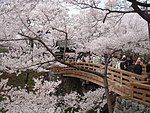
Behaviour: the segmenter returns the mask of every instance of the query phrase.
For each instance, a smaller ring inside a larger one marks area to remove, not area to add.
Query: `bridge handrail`
[[[96,67],[98,66],[102,66],[102,64],[96,64],[84,62],[77,62],[79,63],[75,62],[71,62],[71,64],[78,65],[84,65]],[[144,64],[142,64],[142,75],[146,75],[147,74],[146,69],[146,65]],[[114,68],[113,66],[112,68]],[[104,66],[104,65],[103,64],[103,66]],[[115,69],[116,69],[116,68],[115,67]]]
[[[114,68],[109,66],[108,69],[108,78],[110,89],[111,90],[121,95],[128,95],[135,99],[139,101],[150,105],[150,94],[148,94],[150,91],[150,85],[143,84],[147,82],[142,80],[146,80],[147,75],[138,75],[131,72],[126,71]],[[103,80],[101,77],[97,76],[93,76],[93,74],[90,74],[90,73],[78,70],[74,69],[76,68],[66,67],[62,67],[57,66],[53,67],[53,70],[58,73],[63,74],[68,74],[68,76],[71,76],[80,78],[86,80],[92,81],[92,82],[100,85],[103,86]],[[70,63],[78,67],[87,68],[85,69],[90,69],[98,71],[104,71],[104,68],[105,66],[101,64],[95,64],[89,63],[82,62],[78,63]],[[139,94],[137,93],[141,93],[142,97],[141,95],[140,98],[138,98]],[[144,88],[147,87],[148,87],[148,91]],[[144,82],[139,82],[142,81]],[[75,75],[72,75],[73,74]]]
[[[138,100],[138,101],[150,106],[150,85],[146,83],[148,82],[145,81],[141,81],[143,82],[132,82],[131,84],[132,88],[131,92],[132,90],[132,95],[131,95],[134,100]]]
[[[108,67],[108,72],[109,78],[113,80],[114,81],[118,82],[119,83],[127,86],[130,87],[130,84],[131,82],[142,81],[146,80],[147,76],[145,75],[138,75],[134,73],[122,70],[110,67]]]
[[[146,80],[146,77],[148,76],[142,75],[138,75],[131,72],[126,71],[114,68],[109,66],[108,69],[108,75],[109,79],[110,79],[118,84],[119,83],[121,85],[127,85],[125,86],[130,87],[130,83],[133,82]],[[73,62],[70,64],[75,65],[75,66],[84,68],[97,71],[104,72],[104,65],[100,64],[95,64],[83,62],[78,63],[74,62]],[[68,70],[74,70],[73,68],[69,67],[66,67],[59,69],[59,73],[60,72],[66,71],[65,72]]]
[[[138,75],[134,73],[118,69],[114,68],[109,66],[108,69],[108,74],[109,78],[114,80],[122,84],[122,83],[125,84],[131,85],[130,84],[130,82],[136,81],[140,80],[138,81],[142,81],[146,80],[147,76],[145,75]],[[104,72],[104,68],[105,66],[101,64],[95,64],[83,62],[75,63],[77,62],[72,62],[71,64],[76,66],[79,67],[85,68],[88,69],[102,72],[103,70]],[[65,69],[69,67],[64,67]],[[125,83],[123,83],[123,81],[124,80]]]
[[[123,76],[127,76],[127,74],[130,78],[128,79],[133,79],[129,81],[134,81],[136,79],[142,81],[143,81],[148,77],[145,75],[138,75],[134,73],[128,71],[122,70],[115,68],[109,66],[108,69],[108,73],[109,75],[111,71],[112,73],[115,72],[121,74]],[[95,64],[82,62],[76,63],[75,64],[74,62],[70,64],[74,64],[74,65],[88,69],[99,71],[104,70],[104,68],[105,66],[101,64]],[[100,70],[97,70],[98,69]]]
[[[71,62],[70,64],[72,64],[77,66],[81,65],[79,66],[84,66],[82,65],[86,66],[97,67],[97,68],[102,67],[104,67],[104,65],[100,64],[96,64],[83,62],[77,62],[79,63],[75,62]],[[144,72],[146,69],[145,70],[146,66],[147,65],[142,65]],[[109,66],[112,70],[113,69],[119,70],[121,69],[119,69]],[[132,72],[126,71],[127,72],[131,73]],[[124,70],[120,70],[123,71],[124,71]],[[134,74],[134,73],[133,72],[133,74]]]

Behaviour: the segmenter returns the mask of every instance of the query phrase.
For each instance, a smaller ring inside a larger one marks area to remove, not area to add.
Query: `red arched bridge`
[[[138,75],[131,72],[126,71],[119,69],[114,68],[112,67],[108,67],[108,72],[107,74],[108,78],[109,90],[114,92],[122,96],[126,96],[143,103],[147,105],[150,105],[150,84],[148,84],[147,79],[146,66],[143,66],[143,68],[142,75]],[[103,79],[103,78],[94,74],[91,74],[91,73],[79,70],[76,69],[71,67],[66,67],[54,66],[49,69],[56,73],[61,74],[64,76],[66,76],[78,78],[92,82],[101,86],[104,86]],[[104,65],[100,64],[96,64],[81,62],[83,63],[69,63],[77,67],[99,72],[104,73],[105,67]]]

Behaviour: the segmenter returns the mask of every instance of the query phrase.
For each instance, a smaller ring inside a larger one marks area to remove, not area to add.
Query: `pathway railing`
[[[108,77],[109,87],[110,91],[112,91],[122,96],[130,96],[135,99],[139,101],[150,105],[150,85],[146,84],[146,83],[147,75],[139,75],[126,71],[118,69],[112,67],[108,67]],[[101,86],[103,86],[103,79],[100,77],[90,73],[82,71],[69,67],[61,67],[57,66],[59,67],[54,67],[51,69],[55,72],[60,73],[65,75],[63,76],[68,76],[75,77],[90,81],[97,84]],[[105,68],[104,68],[105,66],[101,64],[98,65],[96,64],[82,62],[80,63],[71,63],[72,65],[90,70],[91,70],[103,73]],[[141,83],[140,81],[144,81],[145,83],[145,84]],[[145,68],[144,66],[143,70],[146,72]],[[141,93],[142,92],[144,93]]]
[[[133,82],[131,83],[132,91],[132,95],[131,95],[133,99],[141,102],[145,104],[150,106],[150,84],[146,84],[148,83],[144,81],[145,82]]]

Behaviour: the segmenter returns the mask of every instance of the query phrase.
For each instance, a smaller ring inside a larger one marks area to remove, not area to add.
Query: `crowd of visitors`
[[[136,61],[133,61],[133,60],[132,56],[128,56],[124,55],[120,58],[122,59],[116,58],[118,57],[113,57],[110,62],[109,65],[116,68],[128,71],[133,72],[140,75],[142,74],[142,65],[143,63],[141,58],[139,56]],[[98,62],[103,64],[105,63],[104,61],[104,57],[102,57],[98,59],[97,56],[92,56],[90,60],[90,57],[87,55],[86,57],[82,58],[83,59],[79,61],[88,62],[88,63],[90,62],[94,63]]]
[[[118,58],[115,56],[112,58],[109,64],[109,66],[113,66],[112,67],[124,70],[131,72],[133,72],[140,75],[142,74],[142,65],[143,63],[141,58],[139,56],[135,62],[132,57],[132,56],[127,55],[126,57],[126,55],[122,55],[122,57],[120,58]],[[78,54],[74,61],[79,62],[95,63],[95,64],[97,63],[98,64],[102,63],[100,64],[105,64],[104,58],[105,60],[104,56],[99,57],[99,56],[94,55],[89,52],[83,53],[85,52],[82,52],[78,53]]]

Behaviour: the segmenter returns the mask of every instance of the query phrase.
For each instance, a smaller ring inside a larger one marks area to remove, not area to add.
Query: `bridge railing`
[[[133,99],[143,103],[150,106],[150,84],[146,84],[148,83],[144,81],[145,82],[135,82],[131,83],[132,89],[132,95],[131,95]]]
[[[117,93],[123,95],[129,95],[130,97],[131,93],[131,83],[133,82],[142,81],[146,80],[147,76],[143,75],[139,75],[126,71],[110,67],[108,67],[108,72],[109,82],[114,85],[112,86],[113,88],[116,92]]]
[[[108,74],[109,78],[123,85],[131,86],[130,85],[131,82],[140,81],[145,81],[147,77],[146,75],[138,75],[131,72],[126,71],[114,68],[110,67],[108,67]]]
[[[131,72],[118,69],[114,68],[109,66],[108,69],[108,76],[110,75],[114,77],[116,77],[116,82],[119,77],[119,79],[118,81],[119,83],[121,78],[121,81],[124,80],[128,82],[131,82],[139,80],[139,81],[143,81],[148,77],[145,75],[138,75]],[[105,66],[101,64],[98,65],[96,64],[82,62],[80,63],[70,63],[78,67],[81,67],[86,69],[93,70],[97,71],[104,72],[104,70]]]
[[[116,82],[120,84],[120,85],[124,85],[130,87],[130,84],[131,82],[142,81],[146,80],[147,76],[145,75],[138,75],[131,72],[126,71],[114,68],[109,66],[108,69],[108,76],[111,80]],[[80,63],[72,62],[71,64],[75,66],[80,67],[91,70],[101,72],[103,73],[104,72],[104,68],[105,66],[101,64],[98,65],[96,64],[81,62]],[[68,67],[67,67],[62,68],[66,70]],[[71,69],[70,67],[69,69]]]
[[[74,63],[70,63],[76,66],[80,67],[91,70],[100,71],[100,68],[104,68],[104,66],[103,65],[99,65],[91,63],[81,62],[77,63],[73,62]]]
[[[147,76],[145,75],[139,75],[126,71],[118,69],[112,67],[108,67],[108,69],[109,85],[113,88],[110,88],[116,91],[119,91],[118,94],[122,94],[131,95],[131,84],[129,83],[133,82],[142,81],[146,80]],[[75,66],[80,67],[87,69],[96,71],[101,72],[103,73],[105,68],[105,66],[101,64],[98,65],[98,64],[87,63],[83,62],[78,63],[74,62],[70,63]],[[72,71],[75,70],[76,70],[76,69],[68,67],[59,67],[55,69],[55,72],[66,73],[68,72],[66,71],[70,71],[74,72],[76,71]],[[92,74],[91,75],[92,77]]]
[[[146,81],[142,81],[145,80],[147,76],[145,75],[138,75],[133,73],[118,69],[110,67],[108,67],[108,74],[109,80],[108,78],[109,83],[109,87],[111,91],[113,91],[118,94],[124,96],[122,95],[127,96],[127,95],[133,98],[133,99],[143,103],[147,105],[150,105],[150,85],[148,85]],[[69,76],[74,76],[70,74],[75,74],[80,78],[86,80],[90,80],[92,82],[100,85],[103,86],[103,79],[100,77],[96,76],[92,76],[92,74],[88,74],[83,72],[77,71],[76,69],[68,67],[61,67],[57,66],[59,67],[55,67],[55,71],[58,72],[63,73],[67,73],[71,75]],[[99,65],[83,63],[75,63],[72,65],[77,65],[75,66],[80,67],[93,70],[103,70],[104,72],[104,65]]]
[[[113,90],[118,91],[118,93],[124,95],[122,94],[127,95],[131,95],[131,84],[129,83],[134,82],[141,81],[145,81],[147,77],[146,75],[138,75],[131,72],[118,69],[114,68],[109,66],[108,69],[109,85],[111,85]],[[84,63],[80,63],[76,65],[83,67],[87,69],[91,69],[97,71],[104,72],[104,70],[105,66],[101,64],[97,65],[96,64]],[[144,67],[143,69],[145,69]]]

